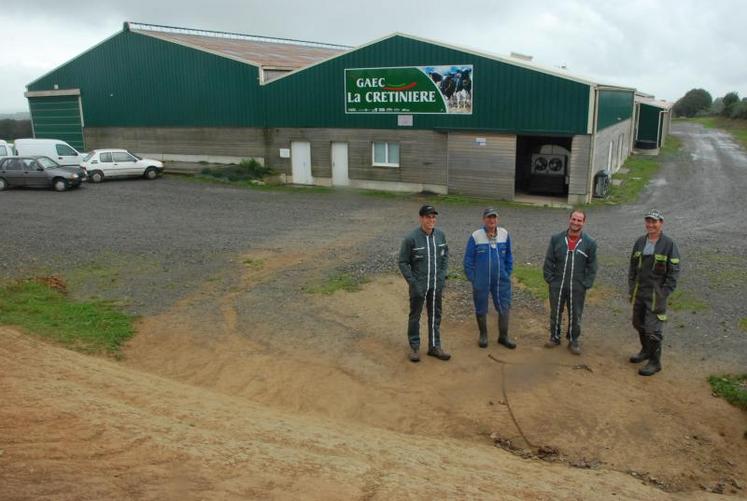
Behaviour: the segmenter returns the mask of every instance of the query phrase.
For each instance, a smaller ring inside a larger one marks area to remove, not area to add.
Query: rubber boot
[[[502,325],[499,318],[499,334],[498,343],[509,349],[516,349],[516,343],[509,338],[508,331],[508,326],[506,325]],[[507,324],[508,322],[504,323]]]
[[[649,359],[648,348],[648,342],[646,336],[642,333],[639,332],[639,338],[641,345],[641,349],[639,353],[634,355],[630,356],[629,361],[632,363],[639,363]]]
[[[477,322],[479,331],[479,339],[478,344],[480,348],[486,348],[488,345],[488,339],[487,324],[486,315],[476,315]]]
[[[647,365],[638,371],[639,375],[644,376],[651,376],[662,370],[661,369],[660,359],[661,355],[661,341],[657,341],[652,339],[648,339],[649,351],[649,357]]]

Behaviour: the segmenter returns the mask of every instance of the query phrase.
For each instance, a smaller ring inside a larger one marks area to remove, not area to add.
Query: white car
[[[3,140],[0,140],[0,158],[2,158],[10,156],[15,156],[15,153],[13,145]]]
[[[163,173],[163,163],[157,160],[142,158],[123,149],[98,149],[90,152],[83,160],[80,165],[87,170],[89,182],[99,183],[106,178],[125,177],[144,177],[151,180],[156,178]]]

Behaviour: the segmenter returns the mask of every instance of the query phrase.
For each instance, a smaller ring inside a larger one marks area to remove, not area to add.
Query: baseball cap
[[[430,205],[424,205],[420,208],[419,213],[419,215],[422,216],[433,214],[437,215],[438,213],[434,207]]]
[[[485,208],[483,211],[483,217],[492,216],[498,216],[498,212],[497,209],[491,207],[489,208]]]
[[[646,219],[650,218],[656,220],[663,221],[663,216],[661,212],[657,209],[651,209],[646,213],[645,218]]]

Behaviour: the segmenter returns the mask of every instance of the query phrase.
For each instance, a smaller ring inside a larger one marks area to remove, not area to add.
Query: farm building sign
[[[438,66],[350,69],[345,69],[345,79],[346,113],[422,113],[445,114],[472,114],[473,65],[444,65]]]

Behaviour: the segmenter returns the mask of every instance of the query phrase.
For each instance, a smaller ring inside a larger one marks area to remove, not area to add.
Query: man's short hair
[[[570,213],[569,214],[569,220],[573,215],[574,213],[578,213],[582,214],[584,221],[586,221],[587,216],[584,210],[580,209],[572,209]]]

